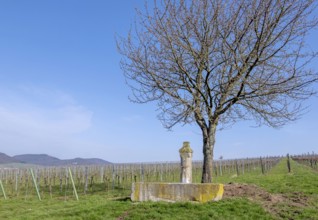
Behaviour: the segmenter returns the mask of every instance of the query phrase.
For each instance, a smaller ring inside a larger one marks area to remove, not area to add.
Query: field
[[[150,163],[128,164],[113,164],[101,166],[82,166],[60,167],[38,167],[34,166],[28,168],[24,167],[14,168],[0,168],[0,179],[3,184],[5,193],[7,197],[14,198],[22,196],[26,198],[37,196],[42,199],[73,195],[74,187],[79,195],[96,194],[97,192],[118,193],[118,191],[129,191],[131,187],[132,182],[180,182],[180,162],[167,162],[165,163]],[[216,181],[220,178],[236,175],[243,175],[247,173],[265,173],[273,167],[280,159],[279,157],[255,158],[236,160],[223,160],[215,161],[214,166],[214,177]],[[202,161],[195,161],[193,164],[193,182],[199,183],[201,179]]]
[[[165,177],[177,181],[178,176],[173,165],[165,167],[157,166],[157,173],[153,168],[138,169],[138,175],[129,173],[135,169],[122,168],[122,173],[128,176],[119,176],[120,172],[108,171],[104,169],[93,177],[90,172],[97,168],[91,168],[85,178],[85,169],[83,169],[83,176],[76,181],[78,176],[73,167],[74,178],[80,199],[77,201],[69,179],[62,179],[62,185],[56,175],[56,185],[53,184],[54,175],[49,176],[43,174],[41,179],[38,171],[36,176],[39,180],[40,201],[30,179],[26,183],[20,175],[19,182],[15,182],[14,173],[10,174],[13,178],[9,178],[9,173],[2,176],[3,184],[8,195],[6,201],[0,192],[0,219],[194,219],[318,219],[318,172],[310,167],[291,160],[291,172],[289,173],[287,167],[287,160],[282,158],[278,164],[275,159],[265,163],[263,158],[263,163],[259,160],[252,163],[235,161],[227,164],[228,169],[222,166],[215,174],[214,181],[225,184],[224,199],[218,202],[212,202],[204,204],[192,203],[155,203],[151,202],[141,203],[132,203],[129,199],[130,190],[127,179],[134,181],[134,179],[143,178],[150,181],[156,178],[166,180]],[[100,181],[106,178],[110,181]],[[46,177],[46,186],[43,182]],[[194,172],[195,176],[200,175]]]

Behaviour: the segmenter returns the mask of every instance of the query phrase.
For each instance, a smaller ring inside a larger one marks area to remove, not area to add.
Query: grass
[[[56,199],[40,201],[36,200],[29,200],[27,201],[23,200],[15,199],[8,201],[2,202],[0,210],[1,210],[0,219],[23,219],[27,220],[32,219],[97,219],[114,219],[122,213],[129,208],[130,204],[128,202],[110,201],[105,198],[101,196],[93,196],[91,195],[86,198],[83,198],[79,201],[72,200],[68,201],[60,201]]]
[[[239,176],[231,181],[242,183],[246,183],[255,184],[267,190],[268,192],[275,193],[293,194],[295,192],[299,192],[309,195],[318,194],[318,173],[309,167],[304,165],[299,164],[291,160],[291,173],[288,173],[287,165],[287,160],[283,159],[278,165],[274,167],[271,171],[264,175],[260,174],[252,174],[248,173],[242,176]],[[231,180],[227,179],[223,179],[224,184],[225,183]]]
[[[286,160],[282,160],[278,165],[271,170],[268,174],[264,175],[250,175],[248,174],[244,176],[236,178],[234,182],[244,183],[255,184],[263,188],[267,191],[271,193],[278,194],[282,194],[292,200],[296,199],[297,197],[300,199],[308,199],[308,203],[315,209],[318,209],[318,172],[314,170],[307,166],[299,164],[293,161],[291,163],[292,168],[291,173],[288,173],[286,164]]]
[[[288,173],[287,164],[287,160],[284,159],[268,173],[264,175],[259,174],[257,175],[247,174],[243,176],[239,176],[232,181],[239,183],[243,183],[254,184],[263,188],[267,191],[273,194],[279,194],[289,199],[290,203],[286,203],[278,204],[279,217],[283,219],[318,219],[318,172],[307,166],[298,163],[291,160],[291,165],[292,169],[290,173]]]
[[[129,219],[133,220],[144,219],[189,219],[193,220],[198,219],[300,219],[318,219],[318,173],[310,168],[291,161],[292,168],[292,172],[288,173],[286,164],[286,160],[283,160],[269,172],[263,175],[258,172],[241,175],[237,177],[225,176],[215,178],[216,182],[226,183],[233,182],[254,184],[273,194],[283,195],[287,200],[276,205],[275,212],[268,211],[261,202],[243,198],[224,199],[218,202],[211,202],[203,204],[191,203],[169,203],[157,202],[133,203],[124,198],[130,194],[126,191],[119,191],[111,193],[99,193],[81,196],[79,201],[76,201],[74,196],[56,196],[38,201],[35,196],[26,198],[22,197],[16,197],[5,200],[1,196],[0,203],[0,219],[46,219],[50,220],[57,219],[93,219]],[[114,200],[113,197],[121,197],[122,199]],[[294,202],[299,200],[301,203]]]
[[[96,196],[89,196],[78,201],[65,201],[51,200],[39,201],[35,200],[27,201],[16,199],[5,201],[1,201],[0,215],[0,219],[46,219],[50,220],[65,219],[88,219],[92,220],[103,219],[117,219],[121,217],[124,219],[199,219],[235,219],[234,216],[238,219],[272,219],[270,215],[264,211],[260,205],[256,205],[250,202],[246,199],[241,198],[214,203],[199,204],[191,203],[155,203],[151,202],[139,203],[132,203],[128,201],[110,201],[100,195]]]

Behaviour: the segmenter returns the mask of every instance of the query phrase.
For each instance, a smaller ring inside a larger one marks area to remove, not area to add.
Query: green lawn
[[[190,203],[156,203],[152,202],[140,203],[133,203],[125,198],[129,193],[113,195],[115,194],[101,193],[93,195],[81,196],[79,201],[75,201],[75,197],[58,197],[48,198],[38,201],[36,196],[25,198],[21,196],[21,198],[0,199],[0,219],[94,219],[189,219],[193,220],[200,219],[318,219],[318,173],[310,168],[296,163],[292,161],[292,173],[287,172],[286,160],[282,160],[279,164],[266,174],[262,175],[257,172],[236,177],[224,176],[215,178],[217,182],[227,183],[231,182],[240,183],[247,183],[256,185],[273,194],[282,196],[284,200],[276,204],[273,212],[268,207],[266,202],[260,200],[248,198],[230,198],[222,200],[218,202],[212,202],[204,204]],[[124,198],[114,200],[114,196]]]

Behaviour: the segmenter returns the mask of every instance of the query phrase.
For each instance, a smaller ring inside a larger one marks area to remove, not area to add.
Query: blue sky
[[[119,67],[120,56],[116,49],[115,34],[125,36],[133,23],[135,16],[135,8],[143,8],[143,1],[137,0],[98,1],[70,0],[33,0],[25,1],[19,0],[1,1],[0,2],[0,151],[11,156],[28,153],[44,153],[64,159],[78,157],[97,157],[114,162],[179,161],[178,150],[184,141],[190,141],[196,160],[202,159],[202,143],[199,129],[195,126],[177,126],[171,131],[165,130],[156,116],[157,114],[155,104],[140,105],[129,102],[128,98],[130,91],[126,85],[122,72]],[[301,154],[318,150],[318,98],[314,97],[305,103],[309,106],[308,113],[302,119],[278,130],[266,127],[254,128],[252,122],[241,122],[226,130],[220,131],[217,135],[214,158],[240,158],[271,155]],[[318,52],[318,31],[314,30],[308,38],[307,45]],[[318,63],[317,59],[310,65],[314,69],[318,69]]]

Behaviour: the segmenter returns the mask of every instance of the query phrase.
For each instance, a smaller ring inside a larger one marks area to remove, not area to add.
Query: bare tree
[[[154,7],[151,11],[146,5],[145,12],[138,12],[138,18],[136,24],[127,37],[117,39],[118,48],[123,57],[121,64],[127,80],[133,91],[133,101],[140,103],[156,101],[161,111],[159,117],[168,130],[178,123],[196,123],[202,131],[204,161],[202,174],[202,182],[212,182],[212,166],[216,129],[240,120],[255,120],[259,126],[263,124],[274,127],[278,127],[298,118],[303,109],[301,102],[314,94],[312,84],[318,80],[318,73],[308,69],[307,64],[318,55],[309,51],[304,42],[305,37],[312,28],[317,26],[317,20],[312,13],[316,6],[314,0],[164,0],[159,3],[155,1]]]

